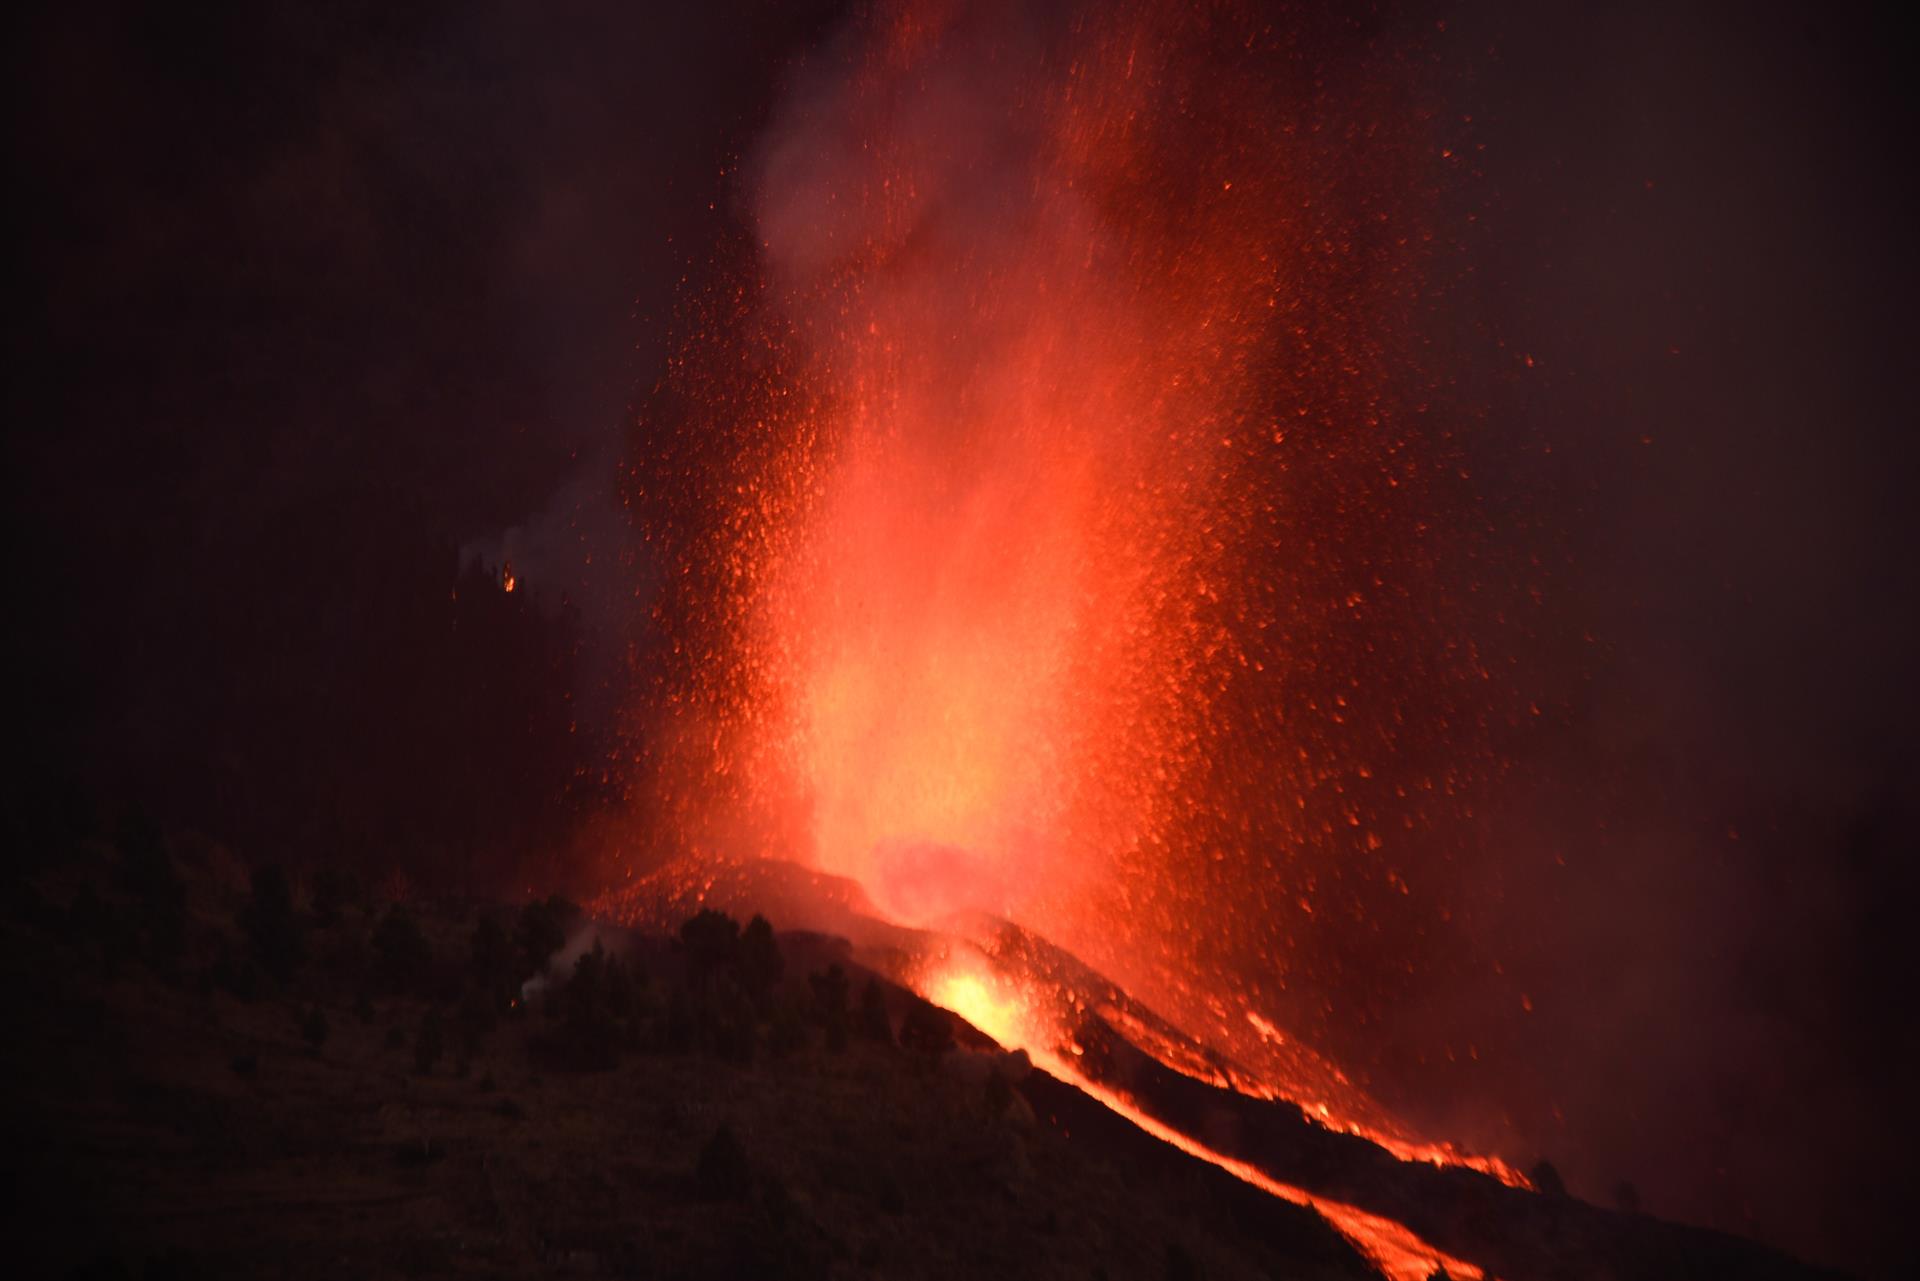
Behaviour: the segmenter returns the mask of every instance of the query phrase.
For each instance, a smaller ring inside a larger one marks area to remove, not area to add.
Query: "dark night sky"
[[[1569,649],[1546,656],[1575,711],[1527,763],[1538,782],[1489,819],[1494,845],[1559,856],[1496,858],[1520,981],[1553,994],[1507,1043],[1535,1059],[1561,1108],[1612,1113],[1562,1162],[1602,1191],[1607,1169],[1631,1170],[1656,1201],[1862,1267],[1895,1257],[1889,1179],[1916,1118],[1906,1081],[1916,1048],[1911,1022],[1898,1017],[1913,970],[1904,919],[1914,898],[1920,759],[1914,750],[1916,609],[1910,223],[1914,180],[1900,157],[1909,123],[1888,34],[1793,7],[1620,5],[1581,19],[1512,5],[1463,10],[1448,27],[1461,52],[1497,48],[1458,92],[1484,118],[1488,173],[1476,267],[1480,321],[1536,363],[1501,389],[1473,448],[1477,478],[1533,519],[1556,562],[1545,605],[1567,637],[1593,635],[1585,660]],[[1661,1134],[1689,1136],[1665,1161],[1649,1160]]]
[[[292,595],[382,549],[354,528],[483,544],[555,507],[603,503],[630,385],[657,367],[677,281],[703,255],[722,164],[769,95],[775,55],[819,19],[786,11],[767,22],[719,5],[660,21],[611,6],[584,6],[563,18],[512,5],[418,7],[242,5],[181,15],[111,7],[61,10],[30,20],[15,43],[13,140],[28,199],[22,249],[29,287],[14,315],[28,376],[11,470],[34,553],[24,558],[52,650],[85,658],[62,666],[109,723],[152,704],[156,733],[170,733],[183,709],[159,686],[219,676],[219,635],[153,637],[237,587]],[[129,632],[155,638],[165,662],[128,652]]]
[[[1504,4],[1390,10],[1382,27],[1428,30],[1448,111],[1474,115],[1486,179],[1458,197],[1479,216],[1466,280],[1449,294],[1467,347],[1497,338],[1535,364],[1462,370],[1492,408],[1469,446],[1490,511],[1551,560],[1546,610],[1591,647],[1534,656],[1575,709],[1533,763],[1542,782],[1489,819],[1492,840],[1560,849],[1566,866],[1512,859],[1513,962],[1558,996],[1507,1048],[1549,1064],[1568,1112],[1602,1097],[1622,1112],[1617,1142],[1567,1139],[1578,1191],[1636,1173],[1659,1209],[1740,1225],[1826,1257],[1870,1262],[1887,1245],[1890,1162],[1914,1115],[1897,1086],[1917,1047],[1898,1006],[1912,968],[1903,933],[1914,890],[1916,628],[1909,128],[1892,33],[1828,17],[1822,7],[1628,5],[1572,17],[1551,6]],[[625,589],[613,470],[631,394],[662,362],[677,289],[708,260],[731,190],[724,172],[763,122],[783,60],[833,23],[832,5],[575,6],[60,7],[10,20],[13,242],[22,276],[10,309],[9,594],[25,705],[15,724],[46,764],[114,794],[168,788],[308,713],[332,686],[308,674],[388,647],[397,548],[511,552],[534,589],[574,599],[589,667],[616,648]],[[1721,1146],[1658,1162],[1662,1131]],[[1637,1046],[1623,1076],[1596,1041]],[[355,741],[318,737],[302,751],[350,755]]]

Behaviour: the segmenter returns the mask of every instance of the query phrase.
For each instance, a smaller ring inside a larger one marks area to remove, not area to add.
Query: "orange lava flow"
[[[1037,1065],[1071,1084],[1144,1131],[1190,1155],[1206,1161],[1275,1196],[1315,1209],[1376,1265],[1390,1281],[1425,1281],[1442,1267],[1448,1277],[1476,1281],[1484,1276],[1482,1269],[1430,1246],[1399,1223],[1349,1205],[1313,1196],[1299,1188],[1270,1178],[1248,1163],[1217,1153],[1194,1139],[1144,1113],[1120,1095],[1086,1080],[1055,1056],[1035,1060]]]
[[[1460,464],[1428,410],[1446,385],[1422,346],[1437,159],[1403,69],[1363,24],[1307,18],[1291,32],[1238,5],[1068,4],[1039,17],[1009,3],[876,5],[792,75],[786,101],[741,170],[751,224],[688,320],[687,346],[638,415],[627,497],[660,572],[651,621],[666,645],[634,710],[643,830],[678,855],[784,858],[856,882],[888,921],[930,926],[985,912],[1060,944],[1234,1069],[1232,1088],[1284,1098],[1403,1157],[1518,1174],[1413,1133],[1309,1039],[1330,1010],[1390,1008],[1420,965],[1452,963],[1446,906],[1414,894],[1412,865],[1442,866],[1499,763],[1486,741],[1495,672],[1444,573],[1472,521]],[[1218,1070],[1150,1029],[1126,1029],[1146,1051],[1198,1076]],[[993,1029],[1011,1013],[949,991]],[[1378,962],[1377,934],[1424,950]]]
[[[1000,989],[991,979],[963,967],[938,969],[922,983],[924,996],[955,1013],[1008,1049],[1024,1049],[1036,1066],[1076,1088],[1147,1133],[1192,1156],[1204,1160],[1277,1197],[1315,1209],[1392,1281],[1424,1281],[1443,1267],[1447,1276],[1477,1281],[1485,1275],[1477,1266],[1430,1246],[1400,1224],[1351,1205],[1314,1196],[1300,1188],[1273,1179],[1249,1163],[1224,1155],[1148,1114],[1121,1093],[1088,1079],[1067,1056],[1052,1047],[1063,1043],[1057,1029],[1045,1029],[1036,1010],[1018,995]]]
[[[1220,1154],[1138,1109],[1121,1095],[1086,1080],[1055,1055],[1035,1060],[1037,1065],[1069,1083],[1150,1134],[1188,1154],[1208,1162],[1277,1197],[1315,1209],[1392,1281],[1427,1281],[1441,1267],[1449,1277],[1477,1281],[1484,1276],[1482,1269],[1430,1246],[1397,1222],[1346,1204],[1312,1196],[1300,1188],[1273,1180],[1248,1163]]]

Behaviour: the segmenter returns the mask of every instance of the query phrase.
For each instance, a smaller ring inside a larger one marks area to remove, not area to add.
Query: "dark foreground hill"
[[[610,928],[563,902],[422,901],[395,884],[382,893],[320,872],[297,878],[135,824],[67,845],[0,893],[0,938],[12,983],[0,1056],[5,1151],[17,1226],[4,1241],[10,1275],[103,1278],[513,1276],[703,1278],[1371,1278],[1375,1269],[1314,1211],[1274,1197],[1162,1142],[854,961],[857,950],[834,934],[786,932],[698,907],[716,884],[656,920],[673,935]],[[1505,1186],[1481,1175],[1398,1161],[1366,1142],[1313,1127],[1294,1109],[1172,1072],[1091,1013],[1079,1034],[1082,1070],[1181,1134],[1209,1134],[1217,1151],[1317,1195],[1363,1207],[1513,1280],[1817,1276],[1751,1243]],[[877,928],[841,903],[848,927]]]
[[[586,941],[562,908],[412,902],[398,912],[369,893],[249,875],[208,848],[156,862],[104,844],[10,889],[4,927],[12,986],[0,1080],[9,1102],[3,1136],[14,1201],[10,1275],[104,1277],[757,1277],[1364,1278],[1372,1272],[1313,1212],[1277,1201],[1171,1149],[1073,1127],[1025,1095],[1044,1096],[1021,1062],[959,1035],[905,993],[841,968],[830,939],[787,935],[768,959],[725,935],[678,944],[611,933],[581,955],[550,957],[556,979],[521,996],[519,980],[552,923]]]

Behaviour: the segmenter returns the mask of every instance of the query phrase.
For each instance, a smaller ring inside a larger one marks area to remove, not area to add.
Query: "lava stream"
[[[1323,1102],[1299,1107],[1303,1123],[1364,1138],[1403,1161],[1474,1169],[1510,1186],[1525,1187],[1527,1181],[1503,1161],[1416,1139],[1304,1046],[1289,1068],[1309,1074],[1269,1080],[1190,1037],[1075,958],[1013,924],[964,914],[930,930],[885,920],[859,884],[779,861],[714,858],[672,865],[601,899],[595,912],[636,927],[667,928],[706,906],[736,912],[764,911],[793,926],[842,935],[854,942],[857,959],[960,1017],[1005,1048],[1023,1051],[1039,1067],[1151,1135],[1274,1196],[1315,1209],[1394,1281],[1423,1281],[1442,1266],[1451,1277],[1479,1278],[1482,1269],[1432,1246],[1399,1222],[1273,1177],[1248,1161],[1217,1150],[1162,1118],[1126,1090],[1087,1071],[1075,1023],[1090,1015],[1113,1029],[1129,1047],[1177,1074],[1251,1098],[1301,1104],[1302,1099],[1338,1098],[1340,1112]]]
[[[1392,1281],[1425,1281],[1441,1268],[1448,1277],[1479,1281],[1483,1270],[1424,1242],[1402,1224],[1351,1205],[1313,1195],[1303,1189],[1271,1178],[1252,1164],[1220,1153],[1153,1116],[1124,1094],[1093,1081],[1069,1057],[1052,1047],[1062,1043],[1057,1029],[1036,1033],[1031,1025],[1035,1012],[1018,998],[997,994],[987,979],[962,967],[940,971],[925,981],[924,996],[965,1019],[1007,1049],[1024,1050],[1036,1067],[1071,1085],[1147,1133],[1192,1156],[1202,1159],[1279,1198],[1317,1210]]]

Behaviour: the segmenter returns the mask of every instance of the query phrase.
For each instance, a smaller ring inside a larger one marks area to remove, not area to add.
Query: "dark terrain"
[[[134,832],[86,839],[56,867],[10,886],[4,928],[17,1001],[3,1059],[22,1275],[109,1277],[702,1276],[1368,1277],[1372,1271],[1314,1213],[1275,1200],[1130,1131],[1102,1142],[1035,1113],[1020,1059],[982,1045],[897,988],[877,985],[889,1033],[879,1040],[857,971],[842,988],[825,977],[838,948],[819,936],[781,936],[779,979],[751,997],[728,973],[701,978],[688,947],[606,930],[592,971],[623,952],[617,996],[577,976],[487,1017],[475,1001],[490,964],[476,934],[513,943],[515,969],[527,965],[521,928],[534,913],[481,903],[406,902],[427,951],[417,952],[384,897],[363,887],[291,884],[290,916],[269,922],[277,874],[250,871],[216,845]]]
[[[517,904],[419,897],[399,878],[379,888],[337,873],[245,865],[222,846],[128,818],[20,835],[59,857],[25,862],[4,895],[4,937],[16,1001],[3,1067],[23,1274],[82,1277],[388,1276],[1362,1278],[1377,1274],[1321,1217],[1175,1150],[858,963],[846,940],[698,910],[670,937],[607,926],[557,897]],[[1264,1102],[1168,1070],[1091,1012],[1080,1031],[1088,1077],[1123,1091],[1151,1115],[1287,1182],[1395,1219],[1442,1248],[1511,1278],[1813,1277],[1813,1271],[1748,1241],[1393,1158],[1366,1141],[1311,1126],[1292,1105]]]

